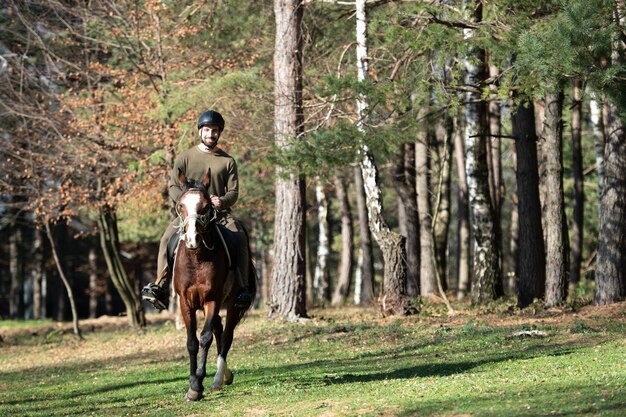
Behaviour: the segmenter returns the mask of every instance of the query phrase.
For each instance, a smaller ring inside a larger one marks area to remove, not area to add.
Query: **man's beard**
[[[214,149],[216,146],[218,142],[218,140],[211,142],[208,140],[204,140],[202,141],[205,146],[210,149]]]

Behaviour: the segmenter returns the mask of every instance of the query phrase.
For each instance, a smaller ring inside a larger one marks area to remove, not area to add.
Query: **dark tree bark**
[[[433,215],[434,217],[433,228],[437,274],[441,281],[442,289],[445,291],[448,287],[446,278],[448,275],[448,236],[450,221],[450,197],[451,163],[453,126],[451,118],[445,116],[442,122],[436,124],[434,139],[433,143],[435,151],[433,154],[433,175],[431,179],[434,200],[438,202],[433,208]]]
[[[129,323],[132,328],[145,327],[145,315],[138,294],[135,290],[133,279],[127,273],[124,268],[120,255],[120,247],[117,226],[117,219],[114,208],[105,205],[99,208],[98,226],[100,239],[100,243],[110,276],[113,283],[124,303]]]
[[[89,251],[88,257],[89,273],[89,318],[97,318],[98,294],[98,284],[97,263],[97,259],[96,252],[95,248],[91,247]]]
[[[545,111],[543,157],[546,175],[545,180],[546,189],[545,202],[546,209],[545,213],[544,226],[546,234],[546,282],[545,305],[549,307],[560,305],[565,301],[567,288],[568,256],[569,250],[564,203],[562,137],[563,123],[562,118],[563,92],[547,93],[545,100],[546,104]]]
[[[279,171],[275,185],[276,197],[274,254],[269,312],[269,318],[280,317],[290,320],[296,320],[307,316],[306,310],[305,271],[306,267],[305,250],[305,183],[303,178],[293,173],[285,174],[287,178],[283,178],[283,173]],[[280,147],[287,147],[289,141],[299,138],[303,131],[302,82],[302,50],[303,42],[301,29],[304,6],[302,0],[274,0],[276,34],[274,54],[275,142]]]
[[[316,256],[312,252],[311,243],[307,237],[305,240],[305,285],[306,305],[314,305],[315,303],[314,278],[313,280],[314,268],[315,268],[313,264],[315,261]],[[306,214],[305,217],[305,236],[309,236],[310,232],[309,233],[310,227],[309,223],[306,219]]]
[[[369,228],[369,224],[365,193],[361,168],[358,166],[354,168],[354,179],[359,228],[360,242],[360,253],[358,269],[355,275],[355,305],[367,305],[374,303],[374,277],[373,254],[373,249],[371,236]]]
[[[339,174],[335,180],[335,187],[337,199],[340,205],[341,225],[341,236],[342,246],[341,255],[338,278],[331,304],[335,306],[343,305],[350,291],[352,283],[353,257],[353,226],[351,210],[347,192],[348,189],[344,174]]]
[[[517,183],[519,231],[517,272],[518,280],[518,303],[519,307],[525,307],[532,303],[535,298],[543,298],[545,287],[545,253],[541,217],[541,206],[539,194],[539,183],[537,145],[537,138],[535,124],[534,106],[530,101],[519,104],[512,114],[512,123],[517,159],[516,179]]]
[[[505,192],[502,174],[501,153],[501,122],[500,101],[496,94],[491,94],[489,98],[488,107],[488,115],[489,131],[490,135],[487,148],[489,171],[489,184],[491,200],[494,214],[494,229],[496,241],[496,248],[498,252],[498,258],[500,262],[500,269],[502,269],[502,238],[501,215]],[[499,76],[499,69],[493,65],[489,65],[489,77],[494,78]],[[504,281],[507,279],[502,275],[502,284],[496,287],[499,296],[503,295]]]
[[[519,253],[518,247],[519,237],[519,231],[518,196],[517,185],[511,191],[511,202],[509,247],[505,264],[507,275],[505,282],[505,292],[509,295],[514,295],[518,294],[518,290],[517,277]],[[511,149],[511,156],[514,172],[517,172],[517,153],[516,148],[514,145]]]
[[[581,98],[582,80],[576,79],[573,86],[572,97],[571,130],[572,150],[572,173],[574,182],[573,191],[573,217],[571,223],[570,235],[571,245],[569,275],[569,295],[573,294],[581,278],[582,252],[583,248],[584,226],[584,181],[581,138],[582,103]]]
[[[68,306],[68,302],[67,295],[54,279],[53,281],[54,285],[52,291],[53,296],[53,300],[51,312],[56,321],[63,322],[61,321],[66,321],[69,316],[67,313]],[[65,271],[67,263],[63,254],[64,253],[59,253],[60,268]],[[62,251],[63,246],[61,243],[60,248]],[[58,274],[58,266],[57,267],[57,276]],[[61,229],[65,226],[61,225]],[[58,280],[61,280],[60,276]]]
[[[23,283],[24,279],[23,268],[23,254],[22,242],[23,234],[22,227],[19,223],[20,216],[17,215],[10,228],[9,249],[10,292],[9,297],[9,316],[13,319],[23,319],[24,311],[23,296]]]
[[[45,248],[42,233],[40,229],[36,228],[33,231],[32,265],[31,271],[33,286],[33,319],[45,318],[45,299],[44,282],[45,278],[44,257],[44,252]]]
[[[393,175],[393,184],[399,196],[404,215],[403,228],[402,234],[405,238],[406,252],[407,276],[407,295],[413,297],[419,295],[419,272],[420,264],[419,255],[420,251],[419,246],[419,220],[417,208],[416,180],[415,157],[415,144],[409,143],[403,145],[394,166]]]
[[[69,301],[71,309],[73,326],[74,334],[80,339],[82,339],[81,331],[79,326],[78,315],[74,298],[71,286],[64,272],[56,247],[56,243],[51,231],[50,224],[46,222],[45,225],[47,236],[51,246],[51,249],[59,275],[64,285]]]
[[[596,270],[596,282],[594,298],[594,305],[608,304],[623,301],[626,297],[626,253],[623,246],[626,241],[626,143],[624,109],[626,109],[626,92],[623,81],[615,85],[611,85],[607,91],[609,98],[606,103],[606,122],[604,126],[607,133],[604,151],[604,160],[599,204],[600,218],[600,234],[598,244],[598,254]],[[625,7],[622,2],[615,2],[614,9],[614,21],[619,29],[613,40],[611,59],[612,64],[618,67],[624,64],[624,42],[623,35],[626,24]]]
[[[600,229],[598,245],[598,254],[595,278],[596,282],[594,298],[594,304],[599,305],[615,303],[624,300],[626,296],[626,254],[623,248],[626,241],[626,136],[624,132],[624,122],[618,116],[618,110],[614,103],[607,103],[608,111],[608,122],[606,126],[609,133],[606,138],[606,145],[604,149],[603,181],[600,198]]]

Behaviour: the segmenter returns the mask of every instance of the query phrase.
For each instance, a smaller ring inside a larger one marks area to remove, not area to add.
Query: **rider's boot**
[[[248,283],[246,277],[245,278],[238,268],[235,272],[239,282],[239,289],[234,301],[235,306],[244,310],[249,308],[253,301],[252,296],[248,288]]]
[[[168,308],[169,297],[165,289],[169,284],[169,277],[168,268],[166,267],[161,272],[154,283],[149,283],[141,289],[142,299],[149,302],[158,310],[164,310]]]
[[[236,307],[243,309],[248,309],[252,303],[252,296],[248,288],[244,287],[239,290],[239,291],[235,299],[234,303]]]

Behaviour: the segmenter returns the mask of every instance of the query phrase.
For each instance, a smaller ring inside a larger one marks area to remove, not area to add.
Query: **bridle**
[[[214,247],[213,241],[211,247],[208,246],[203,236],[209,229],[210,224],[214,222],[217,218],[217,211],[210,200],[208,198],[208,203],[203,207],[204,213],[196,213],[189,215],[184,219],[179,208],[181,204],[178,203],[175,208],[176,213],[179,219],[178,232],[181,240],[184,240],[186,234],[185,229],[191,220],[195,220],[200,238],[205,248],[212,250]],[[198,188],[190,188],[181,195],[180,201],[188,193],[193,191],[202,193],[205,196],[205,190]]]

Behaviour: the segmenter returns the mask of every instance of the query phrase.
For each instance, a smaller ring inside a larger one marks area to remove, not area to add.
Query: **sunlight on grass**
[[[5,337],[0,354],[0,415],[56,416],[69,415],[115,416],[120,415],[183,416],[202,415],[258,416],[413,415],[530,416],[543,415],[621,415],[626,404],[626,344],[623,333],[626,316],[623,305],[609,317],[577,315],[539,320],[533,317],[468,315],[448,319],[423,317],[381,319],[374,313],[350,315],[336,311],[316,311],[313,319],[296,324],[265,320],[263,313],[255,313],[239,328],[228,361],[235,374],[235,383],[218,393],[205,392],[206,397],[198,403],[187,403],[182,400],[187,387],[188,363],[184,332],[175,330],[170,321],[151,325],[145,332],[137,334],[119,328],[87,333],[85,342],[78,342],[66,333],[54,340],[39,339],[42,343],[25,342],[23,337]],[[211,360],[205,386],[209,385],[216,365]]]

